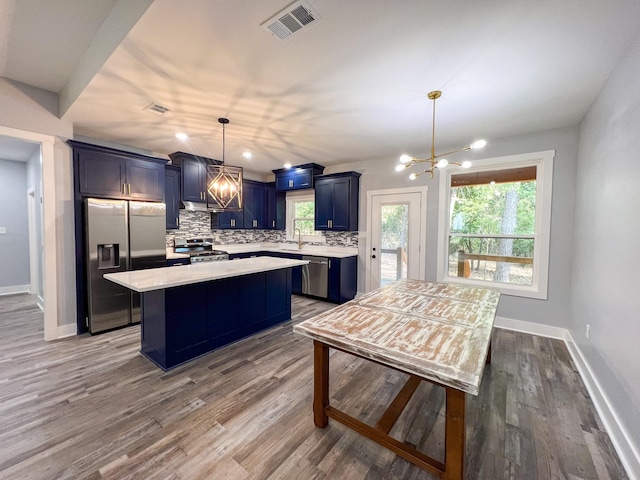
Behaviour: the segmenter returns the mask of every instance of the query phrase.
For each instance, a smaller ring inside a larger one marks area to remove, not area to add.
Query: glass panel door
[[[420,193],[407,193],[405,194],[382,194],[372,196],[371,229],[371,242],[369,256],[370,289],[375,289],[400,279],[407,278],[420,279],[420,255],[421,197]]]

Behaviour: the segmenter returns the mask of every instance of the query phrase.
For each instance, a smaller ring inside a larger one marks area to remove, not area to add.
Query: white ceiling
[[[216,118],[224,116],[231,119],[226,131],[226,162],[265,172],[282,166],[283,162],[333,164],[366,159],[389,158],[391,167],[401,152],[425,156],[430,149],[431,105],[425,96],[430,90],[441,89],[436,126],[436,148],[462,145],[476,138],[496,138],[578,124],[610,73],[639,30],[640,0],[451,0],[447,1],[411,0],[309,1],[322,18],[316,25],[282,42],[259,25],[287,5],[288,0],[155,0],[125,36],[93,70],[79,68],[88,62],[84,52],[109,36],[106,25],[116,32],[126,0],[58,0],[49,3],[36,0],[0,0],[0,60],[0,75],[63,94],[83,73],[88,80],[64,115],[74,122],[74,133],[164,154],[179,150],[220,159],[222,149],[221,130]],[[142,110],[154,101],[172,109],[162,117]],[[185,143],[173,138],[176,131],[188,132],[190,140]],[[240,157],[245,149],[255,153],[250,161]]]
[[[39,144],[16,139],[0,135],[0,160],[5,160],[25,162],[29,161],[40,148]]]

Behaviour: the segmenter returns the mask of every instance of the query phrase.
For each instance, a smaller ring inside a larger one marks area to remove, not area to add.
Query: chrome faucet
[[[302,247],[301,236],[301,232],[299,228],[296,228],[294,231],[294,237],[296,232],[298,233],[298,249],[301,249]]]

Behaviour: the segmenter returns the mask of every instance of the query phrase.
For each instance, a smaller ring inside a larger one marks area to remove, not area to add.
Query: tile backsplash
[[[286,240],[285,232],[277,230],[247,230],[249,229],[227,230],[211,229],[210,213],[201,211],[194,211],[180,210],[180,228],[176,230],[166,230],[166,247],[172,247],[174,237],[204,237],[211,236],[215,238],[217,244],[271,243],[296,243]],[[322,232],[320,242],[302,242],[311,245],[343,246],[358,247],[358,232]]]

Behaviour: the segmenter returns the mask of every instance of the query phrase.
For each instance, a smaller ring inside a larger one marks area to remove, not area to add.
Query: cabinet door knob
[[[376,257],[375,253],[374,255],[371,256],[371,258],[375,259]]]

